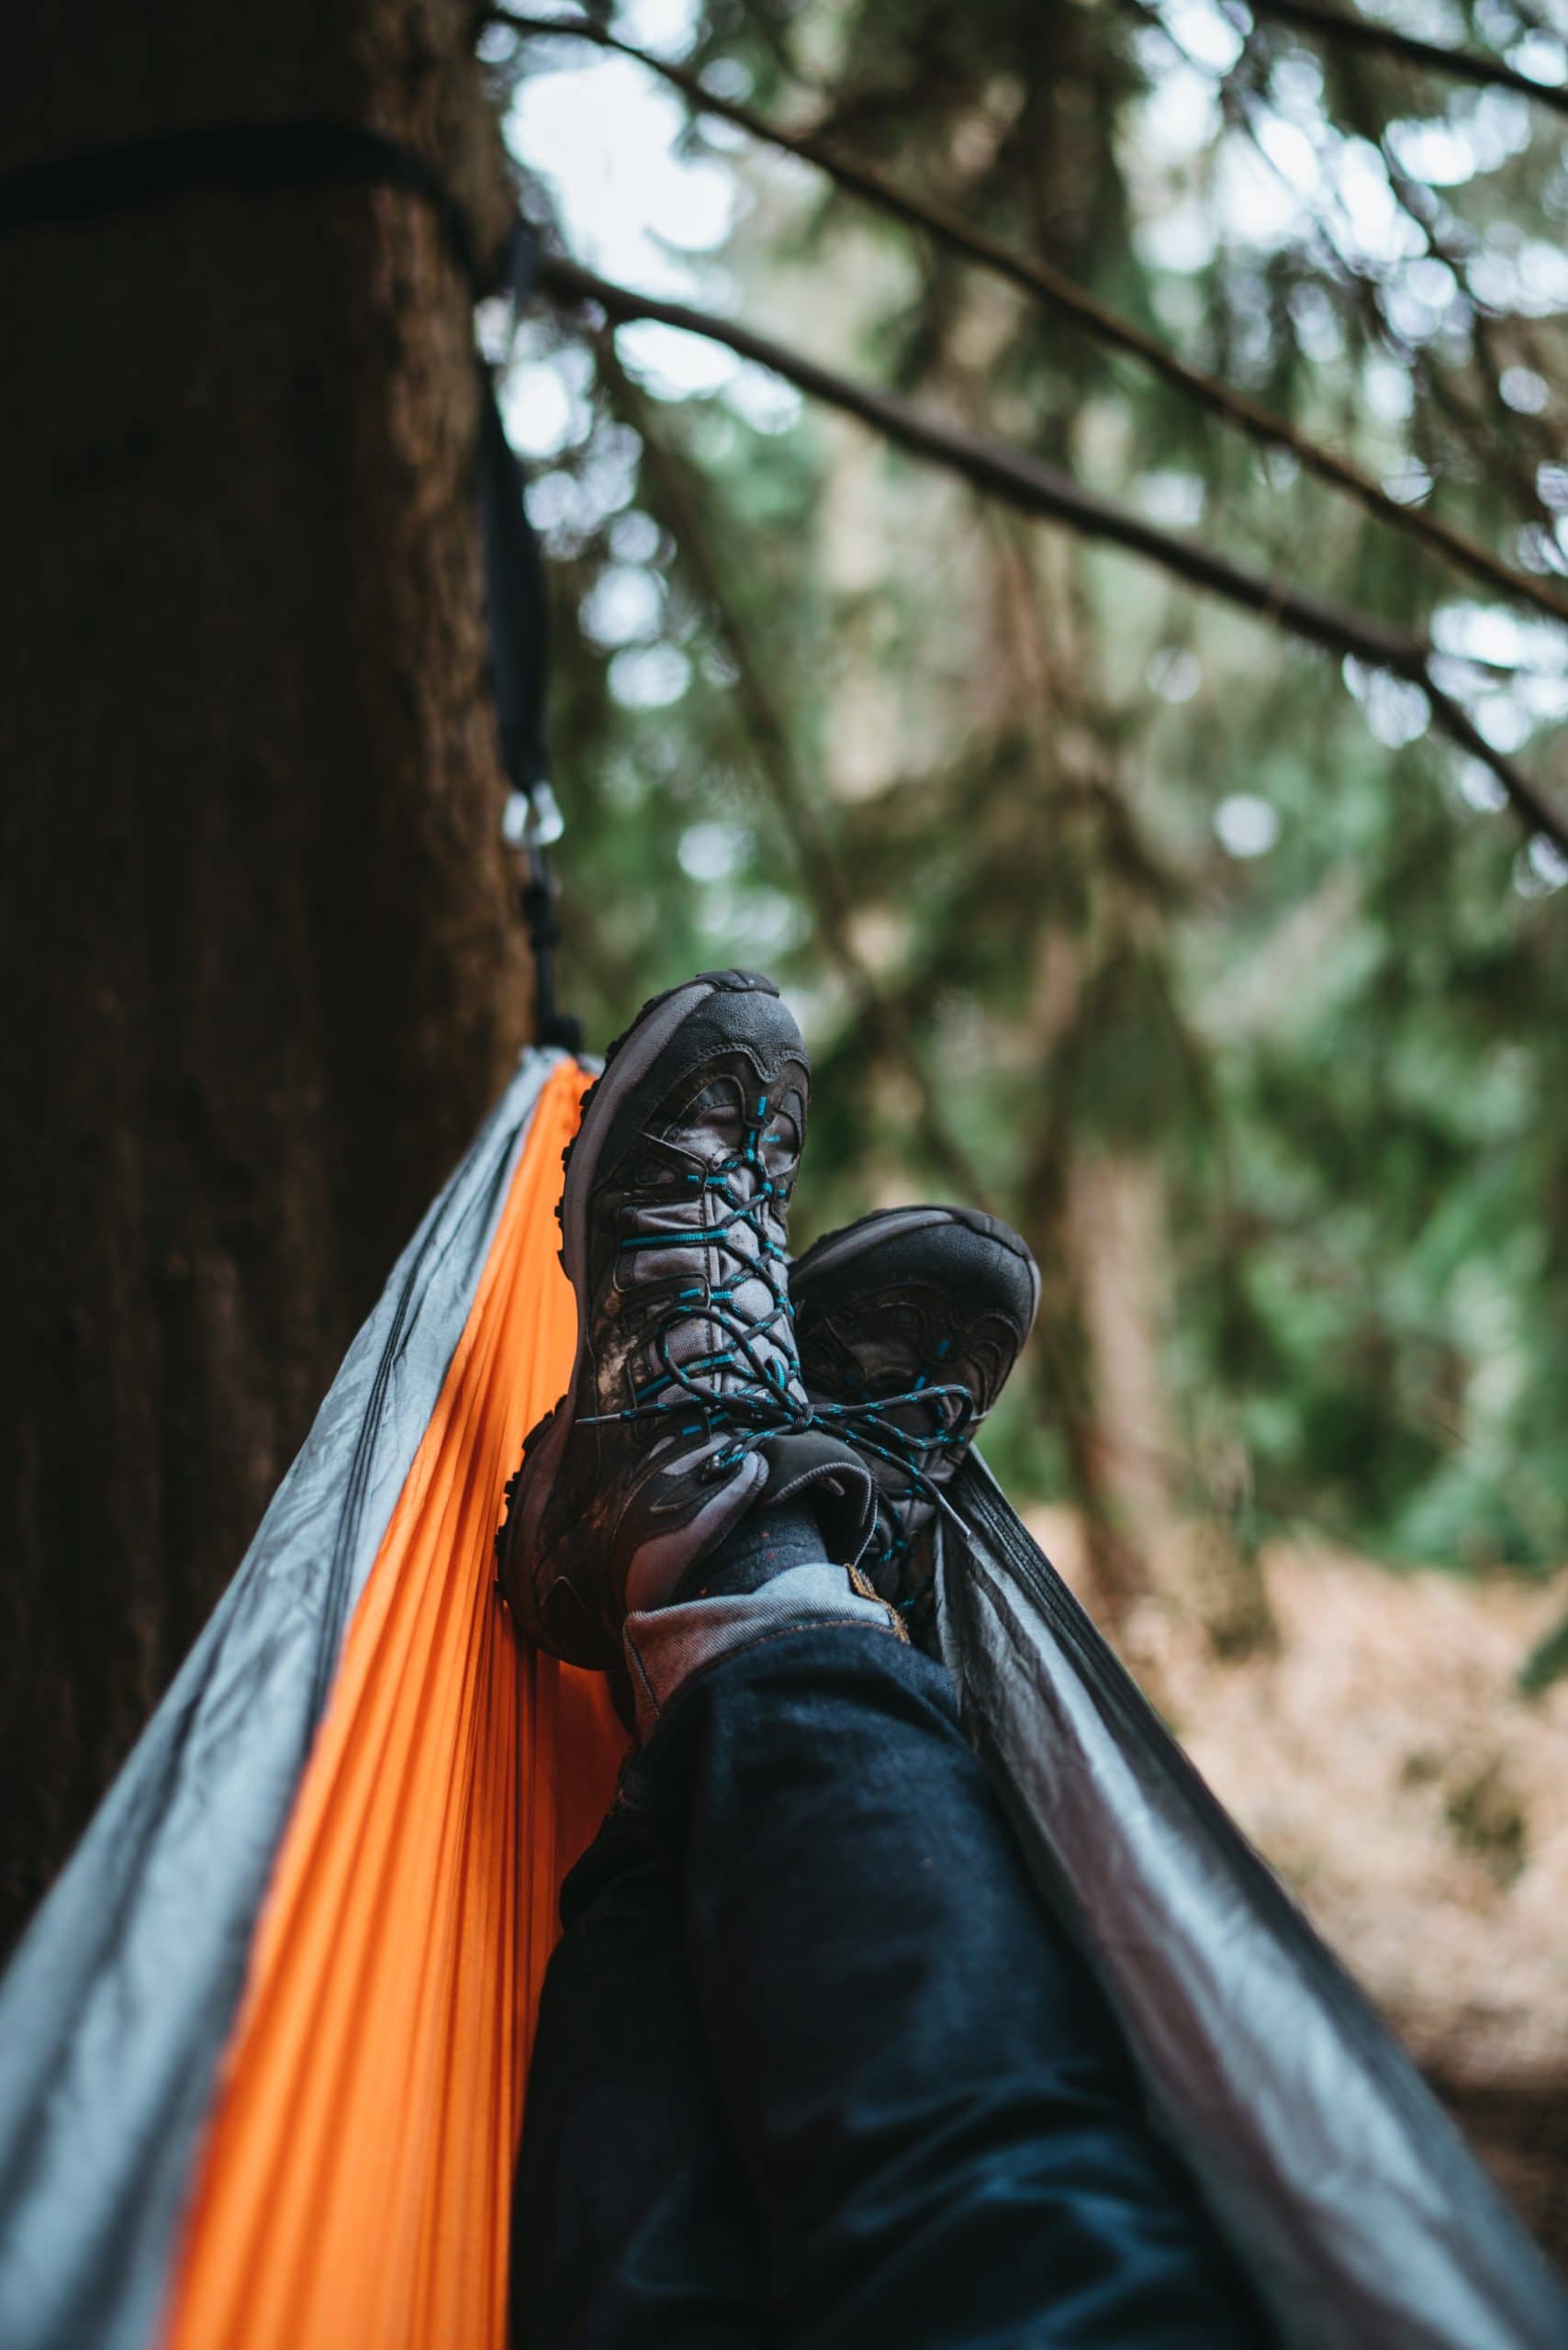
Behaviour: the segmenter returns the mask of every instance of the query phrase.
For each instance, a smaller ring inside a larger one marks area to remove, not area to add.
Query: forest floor
[[[1529,1700],[1515,1685],[1520,1662],[1568,1606],[1568,1573],[1545,1587],[1428,1572],[1393,1572],[1344,1552],[1298,1540],[1269,1546],[1260,1564],[1278,1645],[1225,1660],[1205,1632],[1193,1542],[1176,1535],[1158,1562],[1159,1595],[1137,1606],[1118,1644],[1200,1770],[1393,2023],[1542,2240],[1568,2264],[1568,1680]],[[1070,1511],[1036,1510],[1030,1527],[1061,1572],[1082,1592],[1082,1544]]]

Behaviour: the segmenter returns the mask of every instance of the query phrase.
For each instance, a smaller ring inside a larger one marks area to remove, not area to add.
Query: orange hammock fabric
[[[491,1547],[504,1488],[528,1428],[565,1388],[575,1335],[575,1303],[555,1259],[562,1149],[577,1125],[585,1075],[566,1063],[543,1090],[475,1301],[432,1417],[352,1620],[331,1699],[301,1785],[254,1944],[162,2333],[167,2350],[503,2350],[508,2206],[527,2062],[562,1878],[607,1807],[625,1741],[599,1680],[518,1648],[492,1588]]]

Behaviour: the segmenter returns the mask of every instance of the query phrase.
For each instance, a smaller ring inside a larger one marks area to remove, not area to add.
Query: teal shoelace
[[[955,1382],[934,1383],[924,1371],[910,1389],[902,1393],[840,1404],[818,1404],[813,1414],[818,1426],[840,1435],[855,1448],[895,1467],[904,1478],[904,1491],[896,1501],[879,1491],[876,1527],[864,1567],[878,1587],[896,1591],[914,1549],[915,1538],[906,1520],[910,1505],[920,1499],[952,1516],[952,1507],[926,1466],[935,1457],[955,1455],[967,1447],[981,1416],[968,1388]],[[901,1427],[889,1416],[914,1404],[932,1407],[936,1424],[925,1433]],[[927,1586],[924,1583],[896,1603],[906,1614],[919,1603]]]
[[[899,1470],[906,1486],[899,1505],[879,1493],[868,1571],[896,1583],[914,1546],[902,1514],[916,1498],[951,1510],[926,1465],[935,1456],[956,1453],[969,1443],[979,1416],[969,1390],[958,1383],[934,1383],[924,1371],[903,1394],[812,1404],[800,1382],[791,1329],[794,1311],[787,1292],[788,1253],[768,1234],[766,1223],[780,1190],[763,1171],[761,1142],[770,1101],[758,1096],[741,1148],[711,1169],[689,1172],[684,1181],[699,1194],[719,1203],[713,1220],[666,1232],[628,1235],[619,1245],[627,1251],[696,1246],[709,1258],[727,1252],[741,1260],[742,1270],[726,1279],[692,1283],[674,1295],[651,1340],[656,1369],[636,1390],[632,1403],[614,1413],[585,1416],[585,1424],[675,1421],[674,1436],[700,1436],[716,1427],[732,1432],[734,1441],[705,1464],[701,1474],[711,1479],[726,1474],[763,1443],[777,1435],[821,1430]],[[724,1343],[684,1362],[675,1360],[673,1343],[693,1318],[716,1328]],[[770,1300],[766,1310],[748,1318],[737,1311],[736,1292],[760,1280]],[[890,1416],[914,1404],[930,1409],[935,1422],[926,1433],[900,1427]],[[743,1226],[752,1235],[755,1259],[733,1244]]]
[[[774,1435],[810,1430],[816,1418],[799,1382],[791,1330],[793,1313],[787,1292],[788,1253],[770,1237],[767,1224],[780,1188],[762,1170],[761,1140],[770,1104],[767,1094],[758,1097],[740,1149],[711,1169],[689,1172],[684,1180],[698,1194],[718,1202],[713,1220],[670,1231],[628,1236],[620,1245],[626,1251],[697,1246],[710,1260],[727,1253],[740,1260],[742,1270],[725,1279],[694,1283],[674,1295],[652,1339],[656,1370],[635,1392],[633,1402],[616,1413],[587,1416],[587,1421],[645,1422],[697,1410],[700,1416],[684,1421],[672,1434],[700,1435],[716,1426],[734,1433],[734,1444],[704,1465],[710,1479],[727,1472]],[[715,1328],[724,1343],[682,1363],[671,1351],[678,1335],[695,1318]],[[737,1308],[737,1292],[760,1281],[768,1292],[767,1309],[748,1318]],[[756,1259],[734,1244],[744,1227],[751,1235]],[[719,1385],[712,1375],[727,1371],[730,1383]]]

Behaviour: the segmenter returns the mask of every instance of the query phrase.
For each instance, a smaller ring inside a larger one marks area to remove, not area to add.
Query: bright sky
[[[541,63],[559,61],[555,70],[531,72],[518,92],[507,126],[511,151],[547,184],[571,253],[606,276],[647,291],[722,309],[732,297],[729,278],[715,256],[734,226],[744,194],[738,177],[721,162],[679,151],[689,111],[677,93],[629,60],[597,52],[588,44],[563,41],[553,52],[535,45]],[[623,356],[656,394],[678,397],[722,390],[747,420],[764,430],[782,429],[799,412],[799,397],[787,386],[700,338],[645,322],[622,330],[617,341]],[[690,0],[633,0],[618,15],[617,28],[635,45],[677,61],[689,50],[697,15]],[[718,125],[715,143],[742,143]],[[526,447],[531,420],[517,417]]]

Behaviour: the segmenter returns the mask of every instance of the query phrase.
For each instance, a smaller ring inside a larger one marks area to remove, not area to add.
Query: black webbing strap
[[[478,297],[510,277],[514,304],[530,289],[537,248],[523,223],[516,223],[507,254],[482,258],[470,221],[433,166],[414,150],[380,132],[331,118],[195,125],[19,167],[0,175],[0,230],[93,217],[203,186],[243,192],[307,187],[386,186],[412,193],[431,207],[451,257]],[[521,473],[505,434],[488,369],[484,369],[481,409],[480,489],[491,666],[505,769],[513,792],[508,824],[526,860],[521,904],[534,963],[536,1040],[576,1051],[582,1038],[579,1024],[560,1011],[555,1002],[556,882],[545,851],[561,826],[547,778],[544,743],[546,608],[543,566],[525,508]]]
[[[548,630],[545,577],[537,540],[527,514],[521,469],[507,438],[491,370],[484,370],[480,429],[480,498],[493,686],[504,765],[511,788],[507,834],[522,850],[526,872],[520,901],[533,960],[535,1039],[577,1053],[582,1045],[581,1026],[556,1002],[555,954],[561,936],[557,914],[558,884],[547,849],[564,828],[548,774],[546,727]],[[504,261],[504,275],[514,318],[532,297],[541,252],[534,233],[520,218],[514,225]]]
[[[480,494],[493,680],[502,750],[527,873],[520,899],[534,963],[534,1032],[537,1042],[577,1051],[582,1043],[581,1025],[556,1004],[554,957],[561,936],[557,917],[558,885],[547,851],[562,827],[548,780],[544,724],[547,648],[547,608],[542,559],[526,511],[521,469],[505,434],[492,376],[485,372],[480,433]]]
[[[26,164],[0,175],[0,229],[81,218],[206,186],[245,192],[315,186],[389,186],[417,194],[434,212],[453,259],[478,293],[495,274],[481,261],[469,220],[431,162],[402,142],[363,126],[328,117],[185,126],[68,156]]]

